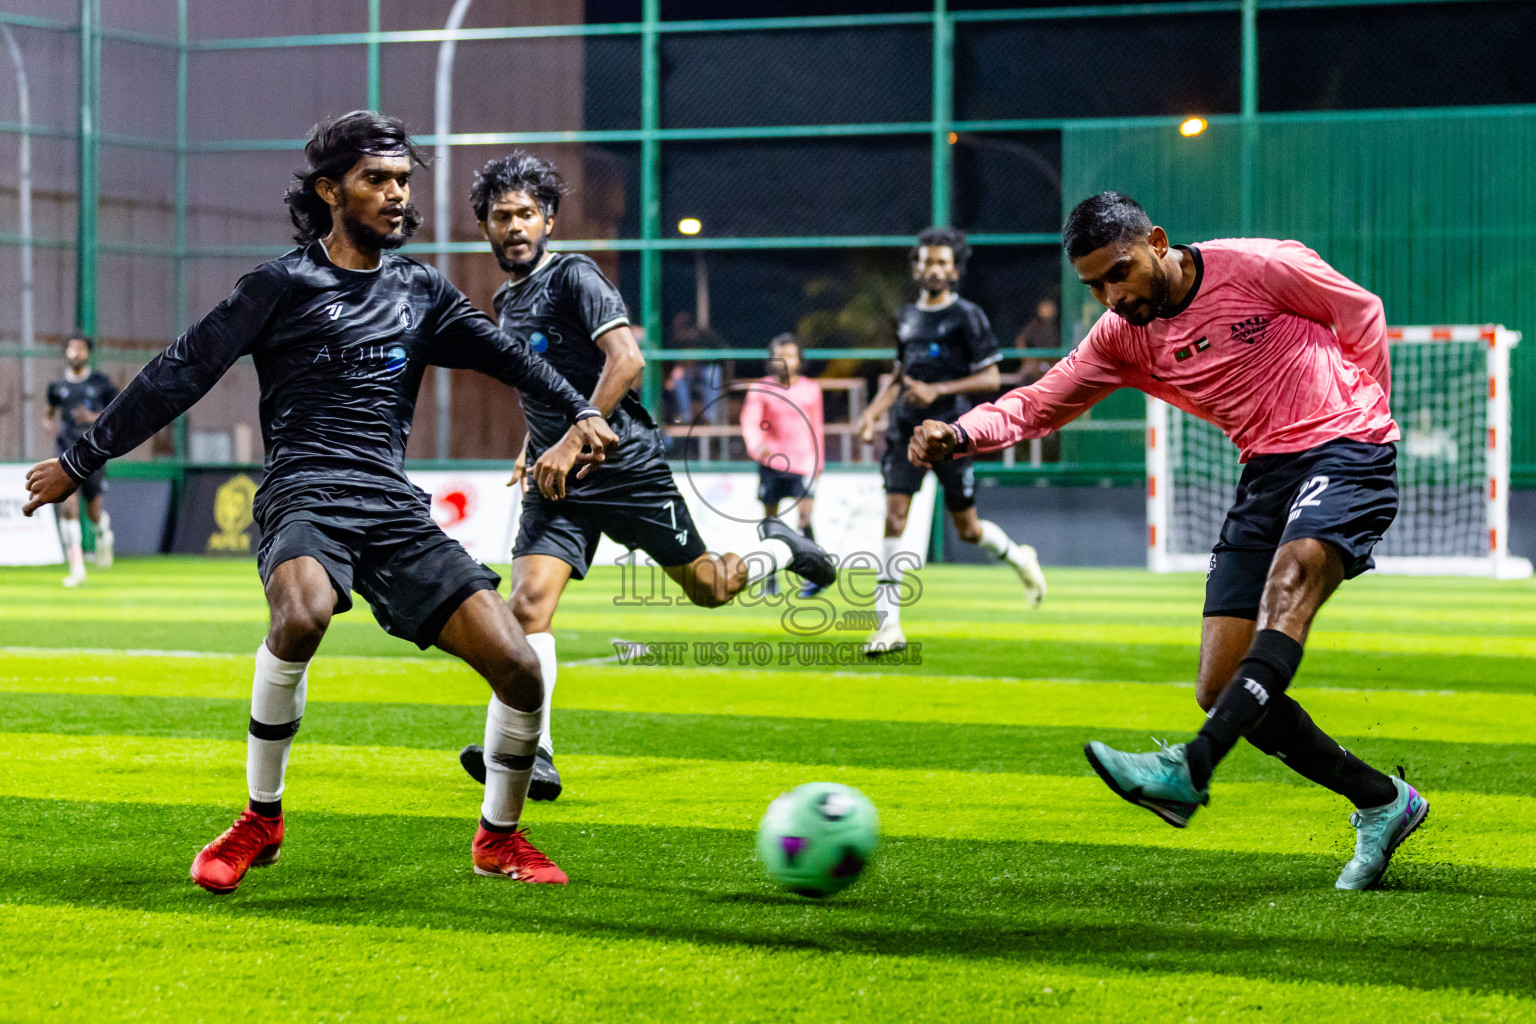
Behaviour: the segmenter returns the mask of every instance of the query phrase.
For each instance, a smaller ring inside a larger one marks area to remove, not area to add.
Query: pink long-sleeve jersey
[[[1035,383],[1009,392],[995,402],[974,408],[959,419],[977,452],[995,451],[1058,429],[1119,387],[1134,387],[1216,425],[1239,447],[1242,462],[1259,455],[1302,451],[1339,438],[1384,444],[1401,436],[1388,408],[1389,356],[1383,305],[1378,297],[1344,277],[1301,243],[1266,239],[1223,239],[1192,246],[1197,276],[1181,310],[1141,328],[1106,310],[1080,346]]]
[[[824,435],[822,390],[815,380],[800,375],[790,386],[781,385],[776,377],[765,377],[753,383],[746,394],[742,411],[741,428],[748,453],[754,460],[779,470],[805,476],[818,474],[824,466]]]

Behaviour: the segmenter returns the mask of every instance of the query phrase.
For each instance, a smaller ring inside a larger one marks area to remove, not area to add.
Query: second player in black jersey
[[[910,256],[913,277],[920,287],[920,299],[896,313],[897,350],[893,376],[862,415],[857,427],[864,443],[872,443],[880,417],[890,412],[882,470],[887,502],[883,549],[883,571],[876,594],[877,629],[866,642],[866,653],[874,657],[907,646],[900,624],[900,594],[903,571],[921,562],[921,555],[901,546],[913,495],[920,489],[926,472],[907,460],[907,446],[912,433],[926,418],[951,422],[970,408],[969,394],[1000,389],[999,349],[988,318],[979,306],[960,297],[955,290],[970,252],[964,234],[947,228],[929,228],[920,234]],[[1047,588],[1033,547],[1014,543],[997,524],[980,518],[975,506],[975,476],[971,458],[937,462],[933,469],[944,489],[944,501],[960,538],[1011,566],[1020,577],[1031,605],[1039,605]]]
[[[50,383],[46,392],[48,410],[45,425],[56,432],[56,454],[61,454],[81,436],[117,396],[118,390],[109,377],[90,366],[95,341],[88,336],[76,335],[66,341],[64,350],[66,369],[64,377]],[[104,471],[99,470],[82,481],[77,495],[60,504],[58,525],[69,571],[62,584],[67,587],[79,586],[86,580],[80,519],[80,504],[84,504],[95,531],[96,564],[103,569],[110,568],[113,560],[114,537],[110,515],[104,507],[103,496],[107,489]]]
[[[632,387],[645,365],[618,291],[587,256],[548,251],[565,184],[554,165],[531,154],[517,152],[486,164],[476,177],[470,196],[480,230],[509,279],[494,298],[502,329],[523,337],[603,413],[620,440],[606,464],[571,474],[579,441],[543,395],[525,394],[522,401],[530,433],[514,479],[523,479],[524,494],[519,531],[514,545],[512,609],[540,660],[546,692],[552,691],[558,674],[552,620],[567,581],[585,577],[602,535],[649,555],[697,606],[713,608],[727,604],[750,583],[786,567],[823,586],[835,581],[835,568],[819,547],[775,518],[765,519],[759,529],[764,557],[747,562],[733,552],[718,556],[707,551],[666,461],[661,433]],[[561,791],[546,706],[531,798],[555,799]],[[465,769],[478,779],[485,768],[480,747],[470,745],[461,754]]]
[[[567,878],[516,829],[526,795],[543,701],[537,659],[495,588],[500,578],[443,533],[430,516],[427,497],[406,478],[403,459],[419,384],[427,365],[480,370],[515,386],[565,417],[578,444],[572,461],[598,461],[617,439],[594,407],[527,346],[500,330],[433,269],[396,253],[419,221],[409,202],[411,172],[421,162],[399,121],[362,110],[315,126],[305,149],[309,168],[297,174],[286,195],[301,247],[244,275],[231,295],[146,366],[72,447],[30,471],[28,515],[43,503],[62,500],[111,458],[125,455],[196,403],[242,354],[253,357],[258,375],[266,473],[254,510],[262,534],[257,563],[271,611],[271,627],[257,654],[246,765],[250,804],[231,829],[204,848],[192,864],[192,879],[213,893],[233,892],[251,866],[275,861],[284,836],[281,802],[288,751],[304,709],[308,667],[334,614],[350,607],[353,588],[367,599],[381,625],[396,636],[455,655],[475,668],[492,686],[485,733],[490,770],[471,858],[476,872],[531,882],[565,882]]]

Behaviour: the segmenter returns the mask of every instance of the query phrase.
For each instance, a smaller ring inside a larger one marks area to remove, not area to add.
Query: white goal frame
[[[1486,477],[1484,495],[1488,548],[1483,556],[1377,556],[1375,571],[1394,574],[1477,576],[1516,580],[1532,576],[1532,561],[1508,553],[1508,515],[1511,409],[1509,395],[1510,350],[1521,341],[1521,333],[1499,325],[1401,326],[1387,329],[1391,344],[1427,344],[1476,341],[1486,342],[1488,391],[1487,398]],[[1147,396],[1147,520],[1148,568],[1154,572],[1206,572],[1210,562],[1209,552],[1175,552],[1167,549],[1172,496],[1170,442],[1170,405]]]

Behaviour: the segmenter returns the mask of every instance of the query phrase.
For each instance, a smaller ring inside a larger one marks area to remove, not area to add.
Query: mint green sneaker
[[[1115,750],[1098,741],[1090,742],[1084,749],[1087,759],[1098,774],[1113,791],[1126,800],[1150,810],[1175,827],[1183,828],[1200,806],[1209,803],[1208,790],[1197,790],[1191,780],[1184,744],[1170,745],[1158,739],[1159,751],[1131,754]]]
[[[1401,779],[1391,778],[1398,795],[1393,801],[1380,807],[1359,809],[1349,816],[1350,823],[1358,830],[1354,858],[1343,868],[1335,887],[1341,890],[1364,890],[1372,888],[1380,882],[1397,847],[1412,834],[1427,817],[1428,802],[1411,786]]]

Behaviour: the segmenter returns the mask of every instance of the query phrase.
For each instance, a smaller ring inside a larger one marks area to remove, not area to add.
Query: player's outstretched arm
[[[488,375],[567,412],[572,421],[601,415],[594,405],[581,395],[548,363],[536,354],[525,340],[505,333],[476,308],[455,288],[433,272],[433,278],[438,290],[434,312],[435,324],[425,355],[427,363],[451,369],[470,369]]]
[[[278,264],[268,263],[241,278],[233,293],[142,369],[95,420],[89,430],[57,459],[38,464],[28,476],[30,500],[23,512],[28,515],[43,504],[61,500],[110,460],[132,451],[193,406],[253,344],[265,328],[281,294],[286,272]],[[74,485],[60,493],[55,468],[69,478]]]
[[[1095,335],[1102,329],[1097,325],[1079,348],[1057,363],[1036,383],[1011,390],[993,402],[977,406],[960,417],[957,422],[969,442],[967,452],[982,453],[1001,450],[1025,439],[1043,437],[1079,416],[1119,387],[1139,384],[1139,378],[1133,368],[1118,361],[1108,354],[1109,343]]]

